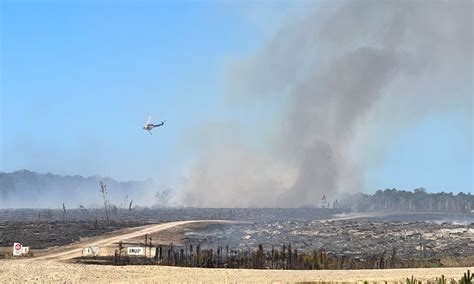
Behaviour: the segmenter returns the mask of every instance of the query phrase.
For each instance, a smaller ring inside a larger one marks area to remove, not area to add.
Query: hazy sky
[[[8,172],[23,169],[61,174],[102,175],[121,180],[152,178],[175,187],[189,174],[189,167],[198,157],[205,141],[195,136],[195,131],[207,123],[230,121],[239,125],[247,125],[256,120],[272,121],[272,114],[280,108],[254,104],[233,108],[223,93],[222,83],[229,65],[261,48],[290,16],[301,15],[305,9],[318,9],[318,5],[301,2],[295,5],[288,2],[270,3],[257,2],[155,1],[121,1],[117,3],[110,1],[1,1],[1,125],[0,170]],[[366,191],[371,192],[380,188],[398,188],[411,189],[422,186],[432,191],[471,191],[473,183],[473,119],[471,112],[452,109],[434,113],[408,125],[390,140],[389,150],[376,157],[363,174]],[[149,113],[155,122],[166,120],[164,127],[154,130],[152,136],[141,130]],[[472,82],[464,82],[460,89],[472,91]],[[266,131],[251,129],[256,137]],[[259,138],[248,143],[262,143]]]

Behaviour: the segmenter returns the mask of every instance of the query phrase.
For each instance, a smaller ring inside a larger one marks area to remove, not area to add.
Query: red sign
[[[17,243],[15,246],[15,250],[21,250],[22,246],[20,243]]]

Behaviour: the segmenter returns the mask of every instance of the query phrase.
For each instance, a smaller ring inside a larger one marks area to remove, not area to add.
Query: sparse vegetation
[[[413,274],[411,277],[412,278],[407,278],[406,280],[406,284],[421,284],[422,282],[414,278]]]
[[[385,263],[384,254],[364,259],[356,257],[352,257],[330,254],[323,248],[309,252],[301,252],[296,249],[292,249],[291,244],[283,245],[278,249],[276,246],[272,246],[271,250],[265,250],[261,244],[254,251],[249,248],[243,250],[220,246],[215,249],[203,249],[201,245],[177,246],[171,243],[168,247],[160,245],[156,247],[156,253],[153,258],[145,257],[141,258],[127,259],[121,262],[118,258],[113,259],[113,263],[118,265],[129,264],[151,264],[186,267],[217,268],[272,269],[315,270],[330,269],[334,270],[343,269],[386,269],[391,267],[382,265]],[[396,267],[412,268],[431,267],[438,267],[437,262],[432,262],[429,266],[425,260],[398,260]],[[149,248],[150,252],[152,245],[145,235],[145,241],[144,246]],[[412,277],[407,279],[407,283],[412,283],[419,284],[418,280]],[[103,256],[100,261],[109,260],[112,264],[112,259]],[[472,279],[472,275],[468,274],[465,279]]]
[[[460,284],[471,284],[473,279],[473,275],[469,272],[471,271],[469,269],[466,274],[465,272],[464,274],[460,281]]]

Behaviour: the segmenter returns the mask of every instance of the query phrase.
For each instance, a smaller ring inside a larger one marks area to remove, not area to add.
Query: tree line
[[[355,211],[400,211],[423,212],[438,212],[461,213],[470,213],[474,208],[474,196],[470,193],[465,193],[461,192],[457,194],[441,192],[439,193],[427,193],[426,189],[422,188],[418,188],[413,191],[409,191],[393,189],[378,190],[373,195],[360,193],[348,195],[339,200],[334,201],[333,207],[339,209]]]

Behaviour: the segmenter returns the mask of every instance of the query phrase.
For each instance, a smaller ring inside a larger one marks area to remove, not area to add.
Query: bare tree
[[[125,198],[124,203],[119,206],[123,208],[124,208],[125,210],[128,204],[128,195],[126,195]]]
[[[47,221],[48,220],[52,220],[54,216],[53,212],[50,207],[49,210],[48,208],[44,214],[43,214]]]
[[[100,181],[99,186],[100,184],[100,192],[102,195],[104,205],[106,216],[107,225],[109,223],[108,208],[108,203],[109,203],[107,195],[107,185]]]
[[[63,216],[64,222],[67,222],[67,214],[66,210],[65,203],[62,204],[63,208]]]
[[[166,207],[170,198],[170,192],[168,189],[164,189],[160,191],[158,191],[156,192],[155,197],[157,200],[158,206],[163,208]]]

